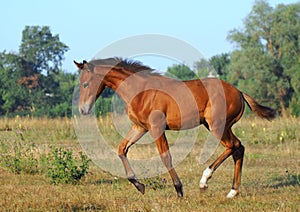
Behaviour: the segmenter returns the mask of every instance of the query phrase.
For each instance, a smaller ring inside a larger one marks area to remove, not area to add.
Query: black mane
[[[119,58],[120,57],[112,57],[114,58],[101,59],[93,60],[88,63],[90,63],[95,66],[99,66],[103,65],[115,67],[121,67],[129,70],[135,72],[146,71],[150,73],[153,73],[154,69],[152,69],[148,66],[144,65],[139,61],[132,60]]]

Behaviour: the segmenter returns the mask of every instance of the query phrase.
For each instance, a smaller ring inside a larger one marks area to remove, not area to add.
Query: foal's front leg
[[[181,182],[172,164],[172,158],[169,149],[168,143],[164,132],[163,135],[162,135],[155,141],[161,158],[163,163],[168,170],[169,173],[171,177],[175,188],[177,193],[178,197],[183,197],[183,187]]]
[[[135,174],[129,163],[128,158],[127,160],[127,155],[129,147],[139,140],[147,131],[144,129],[136,125],[133,125],[131,129],[124,140],[123,140],[119,146],[119,149],[118,153],[121,160],[125,169],[126,175],[128,180],[132,183],[133,183],[136,188],[143,194],[145,193],[145,185],[142,183],[137,179]]]
[[[149,118],[150,128],[149,132],[155,141],[158,150],[162,161],[166,168],[167,168],[169,173],[171,177],[175,188],[177,192],[178,197],[183,197],[183,193],[182,184],[172,164],[172,158],[169,149],[168,143],[165,134],[166,121],[165,116],[161,111],[152,111],[152,112]]]

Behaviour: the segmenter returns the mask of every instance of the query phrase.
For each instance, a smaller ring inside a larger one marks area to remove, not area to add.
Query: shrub
[[[50,179],[52,183],[56,184],[63,183],[68,183],[75,184],[79,182],[81,178],[85,176],[89,167],[89,163],[90,161],[82,152],[78,153],[80,154],[80,159],[74,157],[73,154],[72,150],[69,150],[61,148],[52,147],[52,152],[49,154],[48,159],[48,170],[47,175]]]

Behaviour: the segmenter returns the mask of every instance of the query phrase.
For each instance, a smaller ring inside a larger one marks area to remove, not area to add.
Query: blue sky
[[[50,1],[30,0],[23,1],[11,0],[9,1],[5,0],[1,2],[0,24],[1,28],[0,39],[0,51],[5,50],[9,52],[13,51],[17,52],[21,41],[21,33],[26,25],[46,25],[50,27],[53,34],[59,34],[61,41],[68,45],[70,49],[65,55],[65,60],[63,64],[64,71],[72,72],[76,71],[72,61],[75,60],[91,59],[96,53],[110,44],[127,37],[151,33],[166,35],[185,41],[197,49],[203,54],[205,58],[209,58],[215,55],[232,51],[234,46],[226,40],[229,31],[235,28],[241,28],[243,25],[243,20],[251,10],[254,0],[236,0],[218,1],[214,0],[204,1],[198,0],[174,1],[164,0],[141,1],[136,0],[128,1],[94,1],[90,0],[82,1],[72,1],[54,0]],[[173,61],[148,60],[146,64],[162,71]],[[288,4],[297,2],[297,0],[269,0],[270,5],[274,6],[280,3]]]

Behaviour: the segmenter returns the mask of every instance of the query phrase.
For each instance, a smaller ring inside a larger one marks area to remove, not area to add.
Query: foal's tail
[[[244,93],[242,93],[243,98],[246,102],[251,110],[252,110],[254,114],[262,118],[269,120],[269,121],[275,118],[276,116],[276,111],[274,109],[261,105],[257,102],[251,97],[248,95]]]

